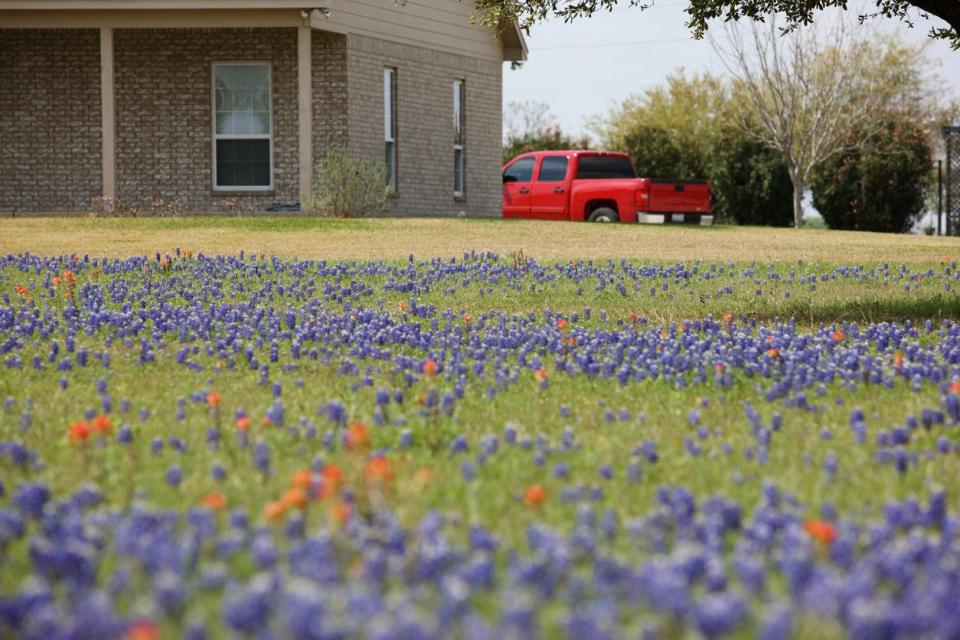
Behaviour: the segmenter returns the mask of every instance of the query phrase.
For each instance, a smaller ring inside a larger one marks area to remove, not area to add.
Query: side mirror
[[[517,181],[516,177],[508,174],[504,173],[502,177],[502,180],[504,184],[508,183],[515,182]]]

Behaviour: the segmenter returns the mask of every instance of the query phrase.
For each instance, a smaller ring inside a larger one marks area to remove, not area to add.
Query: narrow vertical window
[[[384,68],[383,80],[384,84],[384,126],[385,148],[385,161],[387,168],[387,182],[395,192],[397,188],[397,169],[396,128],[397,102],[396,97],[397,91],[396,68]]]
[[[453,154],[454,166],[454,180],[453,191],[455,196],[463,196],[465,192],[465,81],[456,79],[453,83],[453,114],[454,136]]]
[[[264,63],[219,63],[213,65],[214,154],[213,173],[214,190],[267,190],[272,188],[272,148],[271,65]]]

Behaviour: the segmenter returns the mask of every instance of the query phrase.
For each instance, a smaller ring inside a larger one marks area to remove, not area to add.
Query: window
[[[453,153],[454,165],[454,186],[453,190],[455,196],[463,196],[465,192],[465,161],[464,157],[465,131],[465,84],[463,80],[454,80],[453,85],[453,113],[454,135]]]
[[[619,156],[580,156],[576,179],[636,178],[634,169],[628,158]]]
[[[533,170],[535,163],[535,157],[526,157],[518,160],[505,169],[503,176],[503,183],[518,182],[530,182],[532,178]]]
[[[222,190],[268,190],[272,188],[272,152],[271,69],[268,63],[224,63],[213,65],[214,103],[214,188]]]
[[[385,147],[385,161],[387,168],[387,182],[395,192],[397,188],[397,181],[396,118],[397,109],[396,100],[397,87],[396,80],[396,68],[384,68],[383,80],[384,84],[384,125]]]
[[[547,156],[542,159],[539,174],[539,182],[560,182],[565,179],[568,165],[568,158],[561,156]]]

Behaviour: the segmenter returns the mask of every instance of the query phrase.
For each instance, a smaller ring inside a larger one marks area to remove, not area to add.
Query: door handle
[[[521,188],[517,191],[521,194],[525,194],[529,193],[529,189],[524,187],[522,188]]]
[[[553,190],[554,192],[560,194],[560,193],[564,193],[564,188],[560,187],[558,187]]]

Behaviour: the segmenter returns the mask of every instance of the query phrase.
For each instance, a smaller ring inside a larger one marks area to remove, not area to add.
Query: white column
[[[298,113],[299,167],[299,193],[301,209],[305,207],[312,191],[313,157],[312,132],[312,29],[308,26],[300,26],[298,30]]]
[[[112,28],[100,28],[101,88],[101,112],[103,196],[116,197],[115,123],[114,51],[114,36]]]

